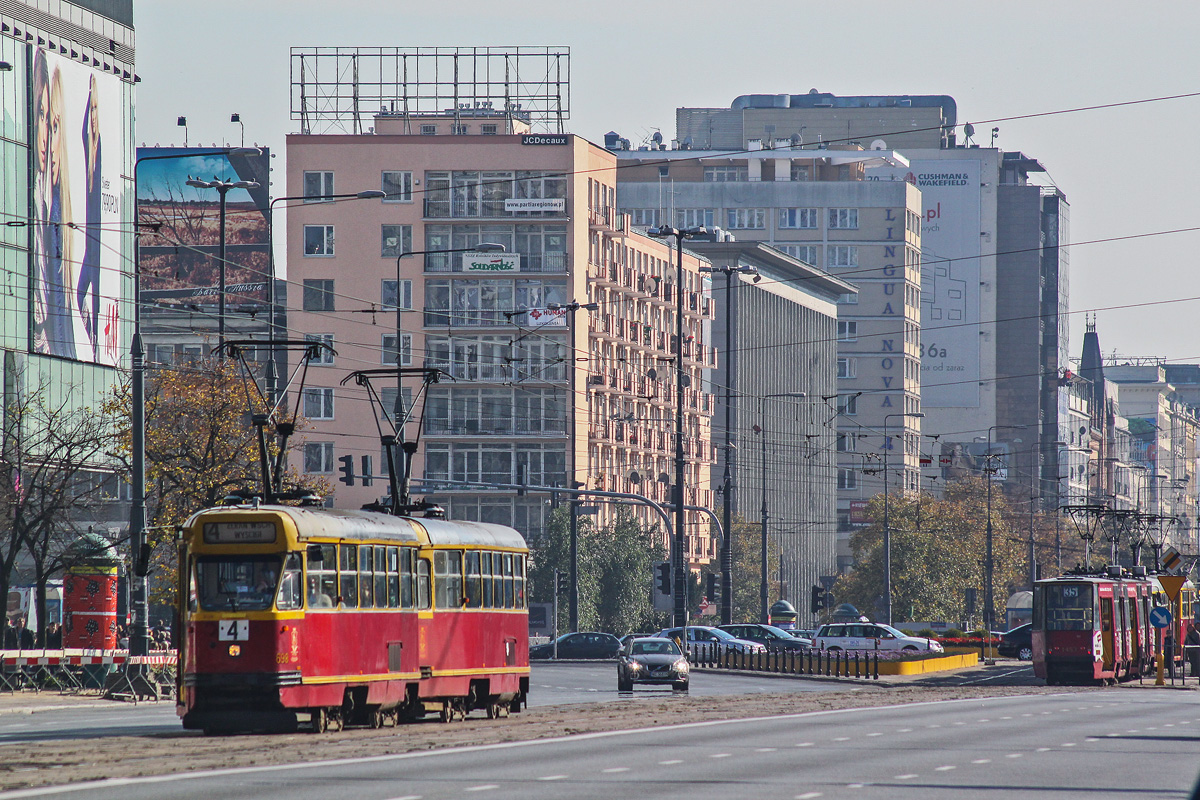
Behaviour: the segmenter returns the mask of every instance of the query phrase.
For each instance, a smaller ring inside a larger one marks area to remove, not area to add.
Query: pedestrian
[[[1188,623],[1188,630],[1185,639],[1185,656],[1189,663],[1192,676],[1200,676],[1200,631],[1194,621]]]
[[[46,631],[46,649],[55,650],[62,649],[62,633],[61,626],[56,622],[52,622],[48,624]]]
[[[34,645],[34,637],[32,632],[26,628],[26,618],[22,615],[18,615],[13,618],[11,633],[11,641],[9,635],[10,631],[6,631],[6,649],[33,649]]]
[[[12,619],[5,615],[2,641],[0,639],[0,649],[9,650],[17,649],[17,632]]]

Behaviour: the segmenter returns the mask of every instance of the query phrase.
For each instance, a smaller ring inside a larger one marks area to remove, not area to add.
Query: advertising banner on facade
[[[120,209],[124,165],[123,110],[120,80],[40,48],[34,51],[32,80],[33,92],[33,187],[31,253],[33,327],[31,349],[37,353],[114,366],[126,348],[120,340],[121,318],[127,314],[121,303],[123,222]]]
[[[921,337],[922,405],[928,407],[979,407],[980,364],[980,285],[981,227],[980,161],[976,159],[913,160],[909,167],[884,167],[868,169],[868,180],[904,180],[917,186],[922,192],[923,214],[922,228]]]
[[[464,253],[462,259],[462,271],[469,273],[520,273],[520,254],[500,253],[484,253]]]
[[[217,190],[187,186],[190,177],[202,180],[255,181],[258,188],[229,190],[226,203],[226,260],[225,291],[227,308],[243,314],[266,306],[270,268],[269,240],[269,152],[263,147],[261,155],[228,155],[212,148],[138,148],[139,160],[137,196],[139,229],[142,233],[139,258],[143,302],[166,307],[217,303],[220,283],[220,198]]]

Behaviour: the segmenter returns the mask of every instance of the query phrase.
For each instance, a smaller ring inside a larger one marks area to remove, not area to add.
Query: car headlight
[[[675,670],[679,673],[686,673],[689,669],[689,664],[686,659],[681,658],[675,662],[673,666]]]
[[[632,671],[639,671],[642,667],[641,663],[634,661],[630,661],[628,667]]]

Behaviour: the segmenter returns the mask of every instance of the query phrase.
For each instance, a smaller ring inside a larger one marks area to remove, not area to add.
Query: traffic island
[[[879,660],[878,671],[880,676],[902,676],[932,673],[977,666],[979,662],[979,653],[971,651],[961,653],[945,654],[933,657],[899,660]]]

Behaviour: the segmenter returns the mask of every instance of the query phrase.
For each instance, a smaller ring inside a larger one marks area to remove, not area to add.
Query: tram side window
[[[395,547],[386,548],[387,570],[387,604],[389,608],[400,608],[400,599],[399,548]]]
[[[1090,584],[1076,585],[1050,585],[1046,590],[1046,630],[1071,631],[1093,630],[1094,625],[1094,590]]]
[[[375,546],[374,551],[374,599],[376,608],[385,608],[389,607],[388,596],[387,548],[380,546]]]
[[[358,547],[359,553],[359,606],[363,608],[370,608],[374,606],[373,597],[373,559],[374,547],[367,545]]]
[[[337,547],[333,544],[321,544],[316,546],[321,555],[321,560],[316,560],[310,555],[308,562],[307,593],[309,608],[333,608],[334,600],[338,595],[337,578]]]
[[[513,608],[514,604],[513,559],[512,554],[503,554],[504,584],[504,608]]]
[[[355,608],[358,604],[357,579],[357,546],[342,544],[339,549],[339,576],[340,580],[339,589],[339,603],[342,608]]]
[[[480,554],[480,571],[482,594],[482,607],[487,608],[493,607],[492,561],[492,554],[488,552],[484,552]]]
[[[483,599],[480,566],[480,560],[481,554],[477,552],[466,552],[465,557],[465,594],[467,601],[467,606],[471,608],[481,608]]]
[[[431,607],[430,584],[430,563],[428,559],[418,558],[416,562],[417,604],[418,609],[428,609]]]
[[[526,608],[526,593],[525,560],[523,555],[514,555],[514,574],[515,608]]]
[[[458,551],[438,550],[434,554],[435,603],[437,608],[461,608],[462,590],[462,553]]]
[[[493,587],[493,608],[504,608],[504,582],[502,562],[503,556],[499,553],[493,553],[493,579],[492,583]]]
[[[302,570],[300,554],[292,552],[288,554],[285,560],[276,602],[278,610],[294,610],[302,607]]]
[[[400,553],[400,585],[401,607],[408,609],[414,608],[414,576],[416,557],[416,551],[412,548],[403,548]]]

